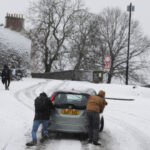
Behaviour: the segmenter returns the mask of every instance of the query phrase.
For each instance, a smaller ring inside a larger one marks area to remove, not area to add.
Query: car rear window
[[[66,107],[64,106],[69,105],[71,104],[75,106],[76,107],[81,107],[85,108],[86,105],[88,100],[88,95],[84,94],[80,94],[68,93],[57,93],[54,99],[55,103],[55,105],[61,107]]]

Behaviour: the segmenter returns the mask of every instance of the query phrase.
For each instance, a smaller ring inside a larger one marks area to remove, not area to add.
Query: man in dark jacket
[[[9,90],[10,81],[11,77],[11,71],[7,65],[4,65],[4,69],[3,67],[1,78],[2,76],[2,83],[5,84],[5,90]]]
[[[101,90],[101,92],[100,90],[97,96],[90,96],[88,100],[87,107],[86,105],[87,115],[89,126],[89,132],[88,134],[89,138],[88,143],[93,143],[95,145],[100,145],[102,144],[98,143],[99,125],[100,120],[99,115],[99,114],[103,112],[105,105],[107,104],[105,100],[105,92]]]
[[[54,109],[54,107],[52,103],[48,97],[47,97],[46,93],[42,92],[44,93],[39,94],[41,95],[35,99],[35,114],[32,130],[32,141],[26,144],[28,146],[33,146],[37,144],[37,138],[36,133],[41,123],[43,127],[43,135],[44,133],[43,137],[46,138],[48,137],[48,129],[47,131],[49,117],[50,115],[50,109]]]

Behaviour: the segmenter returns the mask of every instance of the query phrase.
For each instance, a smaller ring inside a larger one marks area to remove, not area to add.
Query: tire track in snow
[[[42,150],[40,149],[44,150],[51,149],[55,150],[62,149],[62,145],[64,147],[66,147],[66,144],[63,143],[68,143],[69,146],[70,142],[70,141],[70,140],[61,139],[59,140],[51,139],[45,143],[41,144],[38,145],[31,149],[34,150]],[[47,89],[46,93],[52,93],[58,90],[65,90],[66,88],[70,83],[70,82],[63,80],[65,81],[62,81],[54,85],[51,84],[53,84],[52,82],[48,82],[50,83],[43,85],[46,86],[51,85],[50,87],[50,88]],[[35,96],[36,91],[34,90],[37,88],[33,87],[32,86],[32,90],[31,88],[26,90],[25,92],[28,93],[28,92],[30,93],[31,91],[31,94],[28,95],[32,95],[33,92]],[[79,147],[82,147],[82,145],[80,141],[73,140],[72,143],[75,143],[79,145]],[[83,150],[85,150],[84,148]]]
[[[59,83],[49,88],[46,92],[46,93],[50,93],[51,94],[56,91],[59,90],[64,90],[67,85],[68,85],[67,81],[63,80],[65,81],[62,81]],[[54,80],[54,82],[55,82],[55,81]]]
[[[146,121],[150,122],[150,119],[145,117],[145,116],[134,114],[132,112],[128,113],[130,112],[127,113],[125,110],[119,109],[115,109],[117,108],[113,109],[111,107],[111,111],[125,115],[124,114],[130,115],[128,116],[132,117],[131,116],[134,118],[135,118],[140,121],[143,120],[141,121],[145,121],[148,122]]]
[[[67,139],[69,140],[67,140],[63,138],[62,139],[60,138],[59,140],[55,139],[51,139],[46,142],[46,143],[36,146],[37,147],[33,149],[36,150],[47,150],[51,149],[56,150],[68,149],[72,150],[72,147],[74,150],[73,146],[77,146],[75,147],[79,150],[100,150],[98,149],[104,150],[104,147],[99,147],[92,145],[94,146],[90,147],[87,144],[85,147],[85,145],[82,141],[74,139],[74,140]],[[68,81],[65,81],[64,79],[63,83],[60,83],[62,84],[56,86],[51,89],[50,89],[46,92],[52,92],[52,93],[56,91],[57,90],[67,90],[70,84],[71,86],[72,82]]]
[[[32,86],[19,91],[15,93],[15,95],[16,99],[31,110],[33,111],[34,109],[34,105],[33,105],[35,97],[37,97],[38,96],[37,91],[43,91],[43,90],[46,86],[50,86],[51,87],[47,88],[46,93],[52,93],[57,90],[64,90],[72,83],[64,80],[65,81],[60,81],[57,83],[53,85],[53,81],[47,80],[45,81]],[[41,145],[40,144],[34,147],[30,148],[30,149],[34,150],[38,150],[42,149],[43,150],[47,150],[52,148],[54,150],[62,149],[62,145],[65,148],[69,147],[66,144],[71,144],[70,143],[70,140],[68,140],[62,139],[58,140],[53,139],[49,141],[48,142]],[[77,140],[76,140],[71,141],[74,146],[74,143],[78,144],[79,150],[90,150],[91,148],[85,146],[81,141]],[[28,99],[29,103],[26,102],[25,99]],[[92,148],[95,150],[96,147]],[[24,99],[22,98],[23,96],[24,98]],[[30,136],[32,135],[27,135]],[[103,150],[102,147],[101,149]],[[63,143],[67,143],[65,144]]]
[[[149,140],[148,142],[149,137],[142,132],[135,126],[130,124],[130,123],[123,121],[123,119],[117,117],[115,112],[114,116],[113,114],[106,115],[106,118],[108,118],[108,120],[113,127],[113,125],[117,128],[113,130],[105,130],[101,133],[100,134],[102,145],[105,147],[99,147],[99,149],[104,150],[111,150],[115,148],[116,150],[116,148],[119,150],[124,150],[132,148],[137,148],[137,150],[149,150],[150,144]],[[41,150],[54,149],[52,150],[57,150],[62,146],[64,146],[64,140],[54,140],[54,139],[41,146],[35,148],[34,150],[40,150],[41,147],[43,149]],[[62,90],[66,88],[72,82],[63,81],[63,82],[50,87],[47,91],[49,93],[51,93],[55,91],[56,90]],[[31,98],[34,96],[32,95],[36,96],[36,91],[38,87],[33,86],[32,88],[28,89],[25,91],[27,95]],[[78,145],[80,142],[81,148],[80,150],[94,150],[98,148],[96,147],[91,147],[83,145],[84,144],[80,141],[78,141]],[[126,146],[124,147],[122,147],[124,144],[122,145],[119,140],[123,141],[124,140],[128,140],[124,142]],[[118,137],[115,133],[115,130],[119,130],[116,132],[120,132],[119,136]],[[124,113],[119,111],[121,111],[122,110],[116,110],[116,112],[120,113]],[[49,83],[44,85],[44,83],[42,88],[44,88],[44,86],[47,86],[50,82]],[[132,145],[130,140],[134,141],[134,143],[132,143]],[[69,145],[69,140],[65,143],[68,143]],[[137,119],[140,121],[138,117]],[[126,144],[130,144],[128,145],[126,145]],[[131,148],[130,146],[131,143]],[[125,135],[126,133],[126,137]]]
[[[34,101],[36,97],[37,97],[40,92],[44,92],[43,91],[44,87],[48,84],[46,80],[45,82],[39,83],[39,84],[26,89],[22,91],[22,93],[20,95],[22,94],[27,96],[26,97],[29,99],[33,99],[31,100]],[[51,82],[50,80],[49,82]],[[38,90],[39,92],[37,92]]]
[[[33,111],[34,107],[34,105],[30,105],[33,103],[34,99],[32,99],[33,97],[33,95],[31,97],[31,93],[32,91],[36,90],[34,89],[42,86],[43,86],[43,83],[45,86],[46,82],[46,81],[39,83],[35,85],[28,87],[19,91],[14,94],[16,99],[22,104],[26,106],[28,108]],[[33,92],[34,96],[36,94]],[[28,92],[29,90],[30,92]]]
[[[130,145],[131,147],[131,143],[130,139],[135,141],[136,142],[132,143],[132,147],[133,146],[138,150],[149,150],[150,144],[149,139],[148,141],[149,137],[146,135],[135,126],[128,123],[119,118],[115,117],[113,116],[115,115],[107,115],[109,121],[111,121],[111,124],[114,124],[119,127],[115,129],[117,130],[119,129],[121,134],[122,130],[123,130],[126,135],[129,135],[126,137],[129,138],[125,140],[128,140],[125,142],[130,142],[126,145],[129,146],[131,149]],[[123,139],[125,135],[123,134],[122,133]],[[116,137],[115,140],[117,142],[116,140],[118,139]],[[120,139],[121,141],[121,137],[119,137]],[[119,144],[119,141],[118,142]]]
[[[97,150],[97,149],[99,150],[99,147],[93,145],[93,147],[88,147],[88,145],[84,146],[86,145],[82,143],[84,142],[74,139],[74,140],[67,139],[69,140],[67,140],[63,138],[58,140],[55,139],[51,139],[46,142],[47,143],[40,144],[33,148],[31,149],[34,150],[42,150],[40,149],[45,150],[51,149],[55,150],[68,149],[68,146],[70,150],[71,150],[70,146],[70,142],[72,142],[71,146],[75,145],[76,146],[78,145],[79,150]],[[46,93],[52,93],[58,90],[63,90],[67,89],[67,87],[71,84],[73,83],[69,81],[65,81],[64,79],[64,81],[49,88]],[[100,146],[101,150],[105,150],[103,149],[105,148],[101,147]],[[30,91],[31,93],[31,90]]]
[[[50,86],[46,91],[46,93],[52,93],[58,90],[63,90],[67,87],[68,83],[68,82],[64,80],[65,81],[60,81],[56,84],[52,85],[54,84],[50,81],[48,82],[47,80],[45,85],[45,83],[43,83],[40,85],[40,89],[42,89],[46,86],[50,85]],[[62,144],[64,145],[64,141],[63,143],[64,140],[52,140],[52,143],[48,141],[47,143],[41,144],[38,145],[30,149],[35,150],[42,150],[40,149],[44,150],[48,148],[49,149],[48,147],[50,146],[51,148],[51,145],[54,149],[53,145],[56,145],[54,146]],[[20,93],[18,91],[17,95],[19,96],[19,94],[22,94],[20,95],[25,94],[27,96],[29,97],[27,98],[31,98],[34,96],[32,95],[37,96],[36,93],[37,88],[39,88],[39,85],[35,85],[31,87],[24,90],[20,91]],[[79,142],[78,144],[81,145],[79,144],[80,142],[80,141],[77,142]],[[55,148],[58,150],[56,146]],[[54,82],[56,82],[55,80]],[[56,143],[57,141],[57,145]]]
[[[65,85],[66,81],[61,81],[58,83],[53,85],[50,83],[54,82],[51,80],[48,80],[41,82],[37,84],[26,88],[19,91],[14,94],[17,100],[20,102],[28,108],[33,111],[34,109],[34,101],[36,97],[37,97],[40,92],[44,92],[43,91],[44,87],[47,87],[45,86],[50,85],[50,87],[46,92],[46,93],[50,91],[51,92],[52,92],[58,89],[62,88],[62,85],[64,88],[64,83]],[[38,90],[39,92],[37,92]]]

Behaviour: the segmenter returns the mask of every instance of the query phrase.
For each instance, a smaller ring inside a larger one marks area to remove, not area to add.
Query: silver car
[[[89,96],[92,95],[96,95],[96,93],[94,90],[90,90],[80,91],[70,90],[72,91],[58,91],[54,92],[51,98],[51,100],[55,105],[55,109],[51,111],[50,119],[49,120],[49,124],[48,128],[49,132],[56,132],[75,133],[83,133],[87,134],[88,132],[88,123],[86,113],[86,106],[88,99]],[[99,130],[102,131],[104,126],[104,119],[102,115],[100,115],[100,121]]]

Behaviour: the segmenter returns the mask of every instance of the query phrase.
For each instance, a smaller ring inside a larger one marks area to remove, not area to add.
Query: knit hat
[[[5,69],[9,67],[5,64],[4,67]]]
[[[105,97],[105,91],[101,90],[100,90],[98,94],[100,96]]]
[[[47,94],[45,92],[43,92],[39,94],[41,95],[39,96],[47,97]]]

